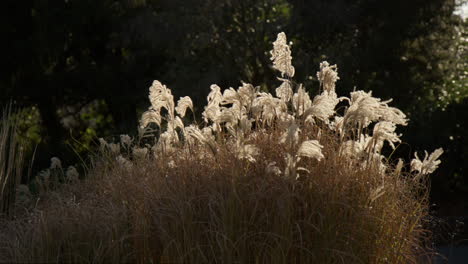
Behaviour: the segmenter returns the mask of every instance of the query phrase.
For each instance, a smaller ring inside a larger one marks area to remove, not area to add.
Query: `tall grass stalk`
[[[13,113],[10,105],[3,110],[2,117],[0,121],[0,214],[3,216],[11,217],[14,211],[15,200],[16,196],[16,191],[21,179],[23,168],[23,159],[24,161],[23,151],[17,136],[17,122],[12,117]]]

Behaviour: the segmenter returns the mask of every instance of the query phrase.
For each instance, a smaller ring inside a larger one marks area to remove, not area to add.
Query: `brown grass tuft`
[[[384,174],[373,168],[363,169],[351,165],[337,153],[338,146],[336,136],[330,133],[320,136],[324,146],[323,153],[327,158],[322,162],[309,160],[313,169],[296,179],[265,173],[266,164],[261,162],[254,163],[232,158],[232,151],[228,146],[220,147],[216,160],[199,158],[193,155],[197,150],[176,153],[170,157],[136,160],[131,170],[103,158],[97,162],[88,179],[76,185],[66,185],[58,191],[48,193],[37,208],[26,218],[2,224],[0,262],[62,262],[85,263],[132,262],[157,263],[416,263],[422,253],[421,242],[427,235],[421,224],[427,213],[427,190],[404,176],[391,173]],[[257,136],[255,144],[261,149],[261,160],[276,161],[280,169],[285,167],[281,154],[284,146],[277,141],[278,133],[273,130]],[[384,183],[383,193],[375,192]],[[169,158],[175,163],[168,165]]]

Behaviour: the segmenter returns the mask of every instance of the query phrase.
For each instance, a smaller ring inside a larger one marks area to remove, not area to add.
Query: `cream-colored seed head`
[[[442,148],[438,148],[432,153],[428,156],[428,154],[426,150],[425,152],[425,156],[422,162],[415,151],[415,157],[416,158],[411,161],[411,169],[412,171],[416,171],[421,175],[426,175],[434,172],[438,167],[441,162],[441,161],[437,159],[443,154],[443,150]]]
[[[316,140],[310,140],[302,142],[297,153],[298,157],[307,157],[316,159],[320,161],[320,160],[324,158],[324,154],[323,156],[322,151],[323,146]]]
[[[194,147],[200,152],[194,155],[205,159],[214,158],[223,146],[227,146],[238,159],[256,163],[263,147],[255,142],[271,130],[278,131],[278,141],[286,148],[286,153],[281,154],[286,164],[284,175],[297,177],[299,172],[311,172],[310,168],[303,167],[301,158],[311,158],[320,162],[326,158],[322,152],[323,146],[320,141],[327,129],[339,135],[340,144],[335,150],[350,163],[362,168],[377,167],[383,174],[387,169],[386,160],[381,151],[386,141],[394,150],[400,141],[400,135],[396,133],[397,125],[407,125],[408,119],[402,111],[389,105],[391,100],[384,101],[372,96],[372,92],[352,91],[349,97],[337,97],[336,84],[339,79],[336,65],[331,65],[326,61],[320,63],[317,77],[320,83],[321,93],[312,98],[301,84],[296,86],[291,79],[295,72],[292,62],[291,51],[284,33],[279,33],[273,45],[271,56],[273,68],[281,72],[280,84],[275,90],[275,96],[268,92],[259,92],[259,88],[244,82],[237,88],[222,89],[216,84],[211,85],[202,116],[205,122],[202,126],[191,124],[185,126],[181,118],[185,117],[187,109],[194,111],[193,103],[189,96],[179,98],[175,108],[171,90],[159,81],[155,80],[149,90],[150,108],[141,116],[140,125],[142,129],[154,122],[161,130],[155,145],[151,148],[154,155],[174,153],[178,151],[186,153]],[[438,158],[443,151],[439,149],[421,161],[418,156],[411,162],[412,171],[417,171],[419,175],[425,175],[433,172],[440,165]],[[100,140],[102,146],[111,150],[116,156],[120,154],[120,146]],[[335,108],[342,101],[349,103],[342,116],[338,115]],[[265,168],[267,173],[280,174],[281,170],[270,162]],[[147,157],[146,153],[137,154],[140,150],[134,150],[134,156]],[[161,108],[166,108],[167,114],[162,116]],[[120,163],[125,163],[123,156],[119,156]],[[397,170],[399,174],[402,166],[400,161]],[[367,128],[373,124],[372,134]],[[315,131],[311,139],[310,128]],[[373,197],[379,196],[381,192],[377,191]]]
[[[175,109],[178,114],[182,117],[184,117],[186,113],[187,108],[191,110],[193,113],[193,103],[190,97],[189,96],[185,96],[180,98]]]
[[[281,72],[282,76],[286,76],[291,78],[294,76],[295,70],[292,64],[292,58],[290,49],[288,45],[285,33],[282,32],[277,35],[277,38],[275,42],[273,42],[273,50],[270,51],[271,55],[271,59],[273,63],[273,68]]]
[[[61,169],[62,167],[62,165],[60,159],[56,157],[52,157],[54,158],[51,158],[51,163],[50,168],[53,169]]]

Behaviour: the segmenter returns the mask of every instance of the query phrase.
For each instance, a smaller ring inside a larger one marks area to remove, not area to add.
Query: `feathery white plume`
[[[344,118],[340,116],[335,115],[334,118],[334,119],[329,125],[330,129],[341,134],[342,133],[343,123]]]
[[[179,141],[178,135],[172,131],[166,131],[161,134],[157,143],[153,148],[153,150],[155,154],[160,153],[164,153],[168,154],[173,152],[175,149],[172,144]]]
[[[174,102],[172,94],[170,89],[169,89],[159,81],[155,80],[152,85],[149,89],[150,91],[149,98],[152,105],[151,109],[156,110],[154,111],[160,112],[160,108],[164,108],[168,111],[170,119],[173,119],[174,115]]]
[[[381,149],[383,145],[383,141],[388,141],[392,148],[395,149],[395,147],[394,143],[401,142],[401,141],[399,137],[400,136],[395,133],[396,126],[394,123],[386,121],[382,121],[377,123],[374,127],[373,134],[372,138],[373,136],[374,143],[376,146],[375,152],[380,152]]]
[[[406,116],[402,111],[396,108],[387,106],[387,103],[391,102],[391,100],[381,102],[381,99],[372,97],[372,91],[367,93],[363,91],[356,91],[351,93],[350,107],[347,110],[344,117],[345,124],[352,123],[357,123],[363,128],[367,127],[371,122],[376,121],[387,121],[392,122],[396,124],[403,125],[407,125],[407,121]]]
[[[220,104],[223,98],[221,91],[221,89],[218,85],[214,84],[210,86],[211,91],[208,95],[207,98],[208,104]]]
[[[183,118],[185,116],[187,108],[189,108],[193,113],[193,103],[190,97],[188,96],[184,96],[186,97],[182,97],[178,100],[177,105],[175,109],[178,114]]]
[[[202,130],[201,130],[197,127],[193,125],[189,125],[191,126],[186,127],[185,131],[188,143],[190,144],[194,144],[195,140],[209,147],[211,151],[215,154],[217,150],[216,143],[212,134],[212,132],[210,128],[206,127]]]
[[[115,155],[121,154],[120,153],[120,146],[119,144],[111,143],[109,145],[108,143],[108,148],[109,146],[110,152]]]
[[[232,88],[231,88],[224,90],[222,98],[223,99],[221,103],[222,104],[230,104],[239,103],[241,99],[237,92],[237,91]]]
[[[362,134],[359,140],[355,141],[356,140],[349,140],[342,143],[340,147],[340,153],[348,157],[359,158],[365,157],[368,153],[366,151],[372,139],[372,137],[371,137],[366,134]]]
[[[221,107],[220,109],[219,105],[213,104],[206,106],[204,111],[202,114],[203,117],[205,122],[207,123],[210,121],[215,121],[221,112]]]
[[[297,176],[297,157],[290,155],[292,154],[286,153],[285,158],[286,166],[284,170],[284,176],[287,177],[291,177],[296,178]]]
[[[295,118],[294,116],[286,112],[282,112],[277,115],[278,119],[278,120],[277,124],[279,128],[284,129],[286,129]]]
[[[285,79],[279,79],[283,81],[281,85],[275,90],[276,94],[276,96],[286,103],[290,101],[291,100],[293,95],[293,91],[291,87],[291,85],[289,81]]]
[[[398,162],[395,169],[395,173],[396,175],[400,175],[403,167],[404,165],[404,163],[402,159],[400,158],[399,157]]]
[[[273,68],[281,72],[282,76],[286,75],[286,76],[290,77],[294,77],[295,70],[292,64],[292,58],[290,48],[287,44],[286,36],[284,32],[282,32],[277,35],[277,38],[275,42],[273,42],[273,50],[270,51],[271,55],[271,59],[273,62]]]
[[[173,169],[177,167],[177,166],[174,160],[169,160],[169,162],[167,164],[169,168]]]
[[[49,188],[50,181],[51,175],[50,169],[48,169],[40,171],[36,177],[36,180],[38,184],[39,184],[42,189],[46,189]]]
[[[208,120],[214,121],[220,113],[220,107],[219,105],[223,99],[223,98],[220,87],[214,84],[210,86],[211,91],[207,97],[208,104],[205,106],[205,110],[203,111],[202,115],[205,121],[206,122],[210,121]]]
[[[239,122],[239,126],[243,134],[245,135],[251,132],[252,124],[253,120],[250,119],[245,116],[242,116]]]
[[[201,129],[201,132],[206,139],[210,139],[214,141],[215,140],[215,136],[213,134],[213,128],[211,127],[205,127]]]
[[[256,161],[255,157],[259,155],[260,151],[259,150],[255,145],[249,144],[243,144],[239,142],[238,141],[236,153],[238,159],[245,159],[253,163],[253,162],[257,162]]]
[[[50,170],[51,169],[61,169],[62,167],[60,159],[56,157],[52,157],[51,160]]]
[[[272,174],[277,176],[281,175],[282,172],[281,171],[276,165],[276,162],[274,161],[269,163],[268,163],[265,169],[265,173],[268,174]]]
[[[252,105],[252,113],[256,120],[261,120],[270,126],[272,124],[273,120],[283,112],[287,110],[286,104],[279,99],[274,97],[269,93],[262,92],[258,94],[254,101]]]
[[[322,151],[323,146],[316,140],[308,140],[302,142],[298,150],[297,155],[299,157],[305,157],[314,158],[320,161],[320,160],[324,158],[324,154],[323,156]]]
[[[159,111],[151,110],[151,109],[143,113],[140,122],[140,128],[144,128],[148,126],[150,123],[154,123],[159,127],[161,127],[161,123],[162,119]]]
[[[241,99],[242,103],[242,105],[246,107],[247,109],[247,111],[249,111],[254,99],[255,99],[257,92],[255,87],[251,84],[246,83],[242,83],[242,86],[239,87],[237,92]]]
[[[378,169],[381,174],[385,173],[385,171],[387,168],[387,167],[384,162],[385,156],[384,156],[379,153],[375,152],[372,152],[368,154],[368,158],[365,161],[361,163],[361,167],[364,168],[374,166]]]
[[[133,165],[130,161],[126,159],[121,155],[120,155],[116,157],[117,164],[121,167],[127,170],[131,170]]]
[[[218,115],[215,120],[215,122],[219,124],[223,123],[227,123],[227,126],[233,127],[237,125],[238,121],[237,116],[238,118],[239,114],[235,109],[229,108],[223,108],[221,112]]]
[[[79,174],[75,167],[73,166],[69,166],[67,169],[66,174],[66,178],[68,182],[73,183],[77,182],[79,179]]]
[[[320,65],[320,70],[321,71],[317,72],[317,77],[321,85],[326,92],[335,92],[335,85],[337,81],[339,78],[337,72],[337,66],[335,65],[330,66],[328,62],[327,61],[323,61]]]
[[[421,161],[418,156],[416,152],[415,153],[415,157],[416,158],[411,161],[411,171],[416,171],[421,175],[426,175],[434,172],[438,167],[438,166],[441,162],[441,161],[437,159],[443,154],[443,150],[442,148],[438,148],[432,153],[431,153],[428,158],[428,154],[426,150],[425,152],[425,156],[423,160]]]
[[[291,120],[288,126],[286,131],[281,135],[280,139],[280,143],[286,144],[288,146],[292,146],[296,144],[299,140],[299,132],[301,131],[299,127],[296,123],[294,119],[292,120]]]
[[[301,85],[298,89],[298,90],[293,96],[293,105],[296,115],[296,116],[300,116],[304,114],[305,110],[311,107],[312,103],[312,102],[309,95]]]
[[[99,141],[101,150],[105,148],[105,146],[106,148],[108,144],[103,138],[99,138]]]
[[[334,115],[336,106],[339,102],[336,93],[332,91],[330,92],[324,91],[323,93],[314,97],[312,104],[305,112],[303,116],[305,120],[310,122],[312,117],[314,117],[325,122],[325,123],[329,123],[329,118]]]
[[[206,137],[205,137],[200,129],[194,125],[189,125],[191,126],[186,127],[185,132],[186,130],[186,138],[189,143],[192,144],[196,141],[193,140],[197,140],[198,142],[205,143],[206,139]]]
[[[132,143],[133,140],[132,140],[130,136],[126,135],[120,135],[120,142],[123,147],[129,147]]]
[[[180,128],[183,132],[185,127],[182,120],[177,116],[175,119],[170,122],[168,122],[167,131],[173,132],[178,128]]]

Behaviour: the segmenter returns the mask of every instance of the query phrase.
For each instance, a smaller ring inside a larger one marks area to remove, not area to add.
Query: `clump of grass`
[[[414,262],[419,254],[423,253],[421,240],[427,235],[420,225],[427,212],[425,191],[419,184],[404,176],[390,173],[382,175],[377,169],[349,168],[345,161],[337,154],[332,140],[323,150],[328,159],[314,165],[314,170],[297,178],[283,177],[266,172],[266,164],[233,159],[231,150],[227,147],[217,150],[218,160],[198,159],[187,153],[151,160],[146,159],[135,161],[130,169],[116,162],[98,164],[87,180],[74,185],[67,185],[56,192],[50,192],[28,218],[6,224],[2,233],[2,261],[27,262],[51,262],[98,263],[119,262],[216,263],[301,263],[305,262],[330,263],[403,263]],[[274,140],[277,130],[256,139],[265,159],[279,160],[279,153],[283,146]],[[171,165],[164,161],[170,158],[175,162]],[[381,181],[385,181],[385,189],[380,189]]]
[[[421,225],[428,212],[426,176],[437,168],[442,150],[437,150],[421,161],[418,156],[407,167],[401,159],[396,165],[380,152],[385,147],[396,148],[401,138],[395,131],[397,125],[407,125],[407,118],[402,112],[368,92],[354,91],[349,97],[338,97],[335,91],[338,75],[336,66],[323,62],[317,75],[320,82],[319,94],[312,99],[303,87],[293,82],[294,70],[291,60],[291,52],[284,33],[280,33],[271,53],[274,68],[281,72],[280,84],[274,96],[245,83],[236,90],[231,88],[222,92],[220,87],[212,85],[203,114],[204,125],[185,124],[183,120],[188,109],[193,110],[191,99],[183,96],[175,105],[171,90],[157,80],[150,88],[151,107],[142,115],[139,139],[122,135],[120,143],[109,143],[101,139],[102,155],[94,161],[93,168],[85,180],[49,190],[28,217],[5,222],[0,237],[0,261],[29,262],[84,262],[95,263],[118,262],[182,263],[417,263],[426,252],[422,247],[429,234]],[[348,104],[342,117],[334,110],[340,102]]]
[[[0,217],[6,216],[7,217],[11,217],[14,211],[15,201],[18,186],[19,186],[22,174],[24,156],[22,147],[18,140],[17,129],[17,122],[12,118],[11,105],[3,110],[2,116],[0,120]]]

